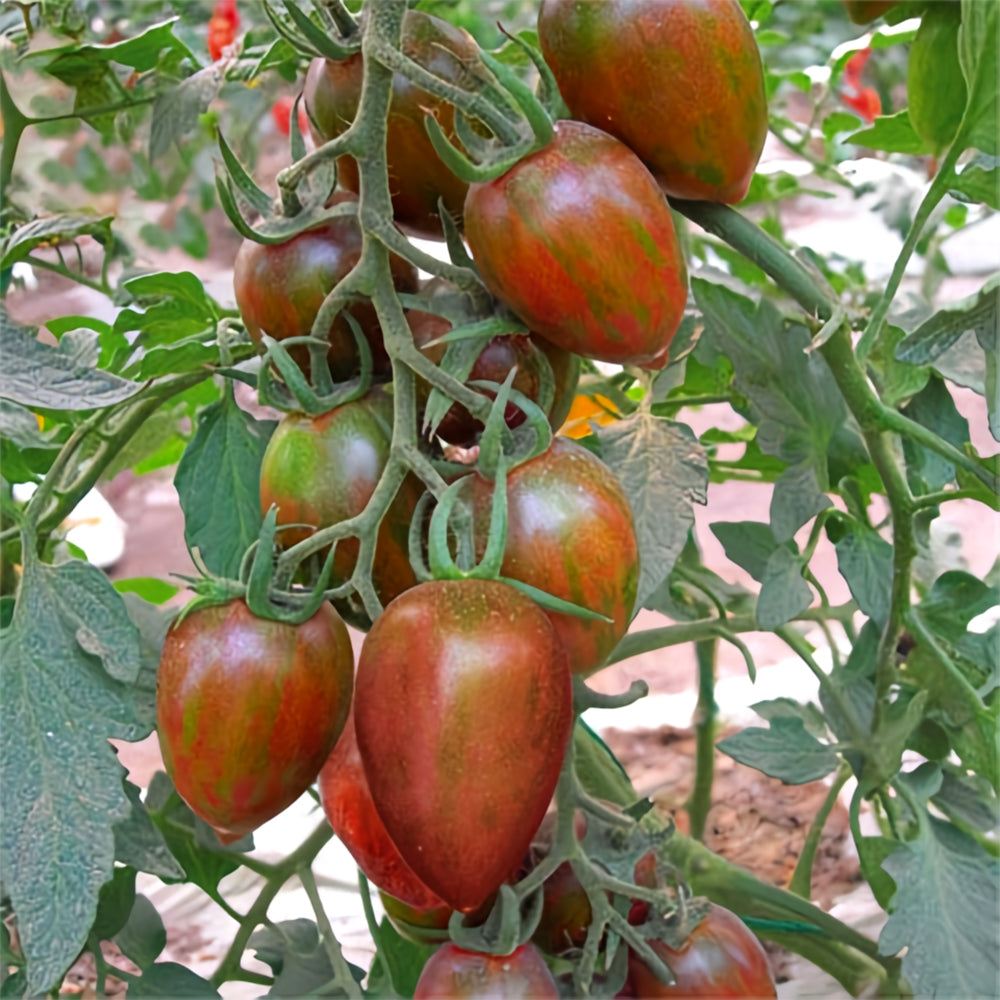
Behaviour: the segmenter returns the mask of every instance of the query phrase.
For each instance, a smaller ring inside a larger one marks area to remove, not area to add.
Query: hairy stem
[[[695,648],[698,667],[698,698],[694,715],[696,740],[695,775],[694,787],[686,803],[690,824],[691,836],[698,840],[703,840],[707,816],[712,804],[712,791],[714,775],[715,749],[718,709],[715,699],[716,664],[718,648],[718,639],[697,641]]]

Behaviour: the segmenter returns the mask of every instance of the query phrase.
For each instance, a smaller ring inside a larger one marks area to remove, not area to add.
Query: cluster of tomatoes
[[[574,725],[571,677],[600,667],[627,628],[637,591],[638,552],[629,503],[613,474],[594,454],[564,436],[506,473],[506,537],[499,580],[466,575],[420,582],[409,559],[411,527],[424,486],[412,475],[404,479],[377,532],[370,578],[384,611],[372,622],[351,602],[337,603],[346,618],[367,630],[356,669],[343,618],[329,601],[299,626],[255,617],[241,599],[192,611],[168,632],[159,673],[159,731],[166,767],[189,806],[230,843],[282,811],[317,779],[327,818],[405,932],[446,941],[451,913],[483,914],[503,883],[517,877],[553,796]],[[667,4],[659,0],[543,0],[538,24],[541,47],[575,120],[556,122],[552,141],[494,181],[467,184],[444,167],[426,136],[426,113],[454,140],[454,108],[395,76],[386,152],[396,225],[410,234],[442,239],[441,204],[462,228],[483,282],[499,303],[533,332],[493,337],[481,350],[468,377],[500,384],[516,365],[515,387],[559,428],[573,399],[579,357],[657,368],[663,365],[686,302],[686,273],[665,195],[735,201],[744,195],[763,142],[767,112],[759,54],[738,0]],[[326,362],[335,383],[355,377],[361,360],[355,326],[369,347],[376,385],[361,397],[317,416],[289,412],[270,439],[261,470],[262,511],[276,508],[284,547],[363,512],[389,463],[394,413],[390,363],[372,305],[354,301],[331,322]],[[280,340],[308,335],[328,293],[362,257],[362,233],[356,217],[344,215],[280,244],[245,243],[234,266],[236,298],[250,336]],[[732,995],[775,995],[761,948],[739,920],[715,908],[681,953],[656,942],[686,996],[700,988]],[[556,984],[535,944],[524,943],[508,956],[477,955],[445,942],[426,966],[416,996],[559,996]],[[303,100],[318,144],[333,138],[352,122],[360,101],[363,67],[360,53],[339,62],[317,58],[308,71]],[[443,80],[461,85],[479,50],[469,35],[430,15],[408,10],[401,51]],[[571,906],[573,919],[544,918],[536,938],[550,954],[581,947],[589,916],[586,894],[562,868],[545,891],[552,908]],[[407,312],[415,344],[437,362],[450,324],[433,308],[435,296],[455,293],[438,280],[421,289],[411,263],[392,257],[395,290],[422,297],[429,309]],[[487,471],[469,469],[454,490],[468,526],[466,542],[476,559],[487,551],[496,486]],[[474,446],[484,425],[456,402],[437,426],[437,443]],[[334,551],[333,583],[351,580],[360,551],[357,539],[347,538]],[[674,995],[638,961],[630,972],[630,996]],[[538,603],[507,579],[597,613],[588,619]],[[339,164],[340,200],[357,197],[358,165],[347,156]],[[319,359],[297,342],[288,351],[307,375]],[[525,417],[514,405],[503,414],[511,428]],[[669,111],[652,106],[674,93]]]

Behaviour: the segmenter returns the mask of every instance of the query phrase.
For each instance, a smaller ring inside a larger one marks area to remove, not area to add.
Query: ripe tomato
[[[639,570],[638,552],[630,506],[616,478],[596,456],[569,438],[556,437],[547,451],[510,471],[507,481],[508,532],[501,574],[521,581],[613,619],[611,623],[546,611],[568,653],[571,672],[585,674],[602,665],[629,625],[637,589]],[[494,485],[476,472],[467,478],[464,497],[472,497],[473,527],[478,555],[485,553]]]
[[[655,181],[633,152],[616,139],[581,122],[557,122],[553,141],[492,182],[471,184],[465,206],[466,233],[473,258],[487,287],[502,300],[537,334],[576,354],[605,361],[659,368],[666,363],[669,344],[680,322],[686,299],[686,270],[668,206]]]
[[[443,233],[438,211],[438,198],[443,198],[447,211],[460,221],[467,186],[440,161],[427,136],[424,125],[425,112],[433,113],[447,136],[454,141],[454,108],[446,101],[420,89],[400,74],[394,75],[386,147],[390,189],[395,220],[410,235],[441,240]],[[356,54],[343,61],[314,60],[307,73],[304,98],[317,143],[328,141],[345,131],[355,117],[359,105],[363,73],[362,55]],[[469,33],[431,15],[410,9],[405,15],[402,40],[403,53],[444,81],[461,86],[467,77],[468,65],[477,59],[478,47]],[[338,160],[340,184],[348,190],[359,192],[358,168],[353,158],[345,156]]]
[[[350,705],[353,683],[353,652],[345,625],[330,604],[323,604],[311,619],[296,626],[255,617],[242,600],[194,610],[168,631],[159,665],[157,697],[158,732],[165,765],[178,791],[194,812],[215,828],[223,844],[233,842],[283,811],[311,785],[344,727]]]
[[[277,340],[310,334],[314,320],[328,293],[359,261],[362,250],[362,232],[355,218],[338,218],[306,231],[281,244],[267,245],[245,240],[237,255],[234,266],[234,287],[236,302],[251,337],[259,344],[263,332]],[[338,315],[330,326],[328,360],[334,379],[340,381],[355,375],[359,366],[355,339],[344,316]],[[371,346],[375,371],[387,374],[389,366],[374,308],[366,302],[354,304],[349,308]],[[416,268],[394,254],[390,259],[394,285],[400,292],[416,292],[418,283]],[[309,351],[304,345],[296,345],[289,351],[303,370],[309,372]],[[336,197],[336,201],[355,200],[354,196],[341,192]]]
[[[401,904],[419,911],[443,906],[442,901],[421,882],[402,858],[386,830],[372,800],[358,747],[352,713],[334,749],[319,774],[319,794],[324,811],[331,826],[361,869],[374,885],[395,897]]]
[[[572,724],[571,685],[565,654],[551,625],[536,604],[513,588],[495,581],[466,579],[420,583],[389,604],[366,637],[360,655],[354,708],[357,737],[373,800],[392,840],[418,877],[453,908],[467,913],[480,905],[520,864],[555,790]]]
[[[653,939],[649,943],[673,973],[675,985],[661,983],[636,954],[629,955],[629,978],[633,996],[638,998],[703,997],[723,998],[752,997],[776,998],[776,988],[771,975],[766,953],[756,937],[734,913],[713,903],[708,914],[695,928],[682,948],[676,952],[661,940]]]
[[[558,1000],[559,992],[554,979],[539,951],[529,943],[520,946],[507,957],[466,951],[449,942],[439,948],[426,963],[416,986],[413,1000],[440,1000],[444,998],[467,998],[471,1000],[521,1000],[531,998]]]
[[[273,121],[280,132],[286,136],[290,135],[291,127],[291,115],[295,105],[295,98],[289,94],[279,98],[272,106],[271,111]],[[301,135],[305,135],[309,129],[308,119],[305,112],[304,103],[300,101],[297,116],[297,121]]]
[[[208,24],[207,41],[207,47],[211,59],[215,61],[220,58],[224,49],[234,42],[240,21],[235,0],[217,0]]]
[[[734,203],[744,198],[768,132],[767,105],[761,59],[755,38],[738,0],[688,0],[670,3],[663,0],[543,0],[538,19],[539,43],[572,115],[619,138],[638,154],[670,196]]]
[[[542,385],[540,355],[544,355],[551,367],[554,383],[554,395],[548,413],[554,426],[558,427],[571,404],[579,374],[579,359],[565,350],[529,334],[510,334],[493,337],[484,346],[468,377],[468,381],[483,380],[502,383],[516,364],[518,370],[512,386],[534,402],[538,401]],[[445,344],[426,345],[447,333],[451,327],[448,321],[432,313],[410,310],[407,315],[415,343],[438,365],[447,349]],[[439,425],[436,434],[450,444],[466,447],[472,444],[484,426],[462,406],[454,404]],[[509,402],[505,414],[508,426],[515,427],[524,421],[524,413],[514,404]]]
[[[279,423],[267,445],[261,467],[260,494],[263,513],[277,505],[277,525],[311,525],[315,528],[288,528],[278,535],[279,542],[287,547],[311,535],[314,529],[330,526],[360,513],[370,500],[388,460],[392,433],[393,408],[391,398],[378,386],[362,398],[315,417],[297,413],[287,414]],[[412,475],[404,481],[380,527],[376,542],[372,579],[380,600],[385,604],[416,583],[408,552],[409,525],[423,486]],[[358,538],[349,537],[337,541],[331,586],[346,581],[353,571],[359,546]],[[346,604],[341,612],[355,625],[356,616]],[[366,629],[367,619],[357,623]]]

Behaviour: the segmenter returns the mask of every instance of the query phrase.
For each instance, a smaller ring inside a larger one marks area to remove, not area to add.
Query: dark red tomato
[[[279,341],[292,337],[309,335],[318,312],[329,292],[359,261],[362,249],[362,234],[356,218],[338,218],[302,233],[282,244],[266,245],[245,240],[237,255],[234,267],[234,286],[236,302],[252,339],[259,344],[264,333]],[[330,326],[328,360],[333,377],[339,381],[349,378],[358,372],[359,362],[355,339],[345,317],[339,314]],[[354,304],[349,308],[371,346],[375,371],[385,374],[389,372],[389,363],[374,309],[368,302]],[[394,285],[399,292],[416,292],[418,284],[416,268],[394,254],[390,259]],[[296,345],[289,350],[302,369],[309,372],[309,351],[304,345]],[[354,196],[340,192],[336,201],[355,200]]]
[[[449,942],[439,948],[426,963],[416,986],[413,1000],[441,1000],[445,998],[466,998],[470,1000],[524,1000],[531,997],[540,1000],[557,1000],[559,993],[554,979],[539,951],[529,943],[520,946],[507,957],[466,951]]]
[[[736,203],[745,196],[768,131],[767,103],[761,59],[754,35],[738,0],[687,0],[673,3],[662,0],[543,0],[538,19],[539,43],[572,115],[621,139],[641,158],[671,197]]]
[[[776,988],[772,978],[766,953],[756,937],[736,915],[721,906],[712,904],[708,914],[694,929],[684,946],[676,952],[661,940],[653,939],[649,943],[673,973],[675,985],[661,983],[636,954],[629,955],[629,980],[633,996],[637,998],[698,997],[728,998],[745,997],[776,998]]]
[[[467,186],[441,162],[428,139],[424,124],[425,112],[433,114],[448,137],[454,141],[454,109],[447,101],[423,91],[401,75],[395,73],[389,114],[386,150],[394,216],[399,225],[414,236],[441,240],[443,233],[438,211],[438,199],[443,197],[446,208],[455,219],[460,221]],[[325,142],[344,132],[354,119],[359,105],[363,75],[363,62],[360,53],[342,61],[313,60],[305,81],[305,101],[316,139]],[[440,79],[465,87],[470,65],[478,59],[478,46],[469,33],[429,14],[411,10],[405,14],[401,51]],[[358,168],[354,158],[344,156],[338,160],[340,184],[348,190],[359,192]]]
[[[241,599],[193,611],[167,632],[159,666],[157,696],[158,732],[165,765],[180,795],[196,814],[214,827],[223,843],[233,842],[280,813],[310,787],[340,734],[349,712],[353,682],[353,652],[345,625],[331,605],[324,603],[311,619],[296,626],[255,617]]]
[[[378,387],[360,399],[315,417],[294,412],[283,417],[268,443],[261,466],[260,494],[263,513],[276,504],[278,525],[304,524],[321,528],[336,524],[362,512],[370,499],[388,461],[392,432],[393,409],[391,399]],[[411,475],[403,483],[381,525],[377,537],[372,576],[380,600],[385,604],[417,582],[409,558],[409,525],[423,486]],[[334,584],[347,580],[353,571],[359,544],[355,537],[338,540],[334,561]],[[277,535],[281,545],[289,546],[313,534],[313,528],[290,528]]]
[[[520,864],[554,792],[572,724],[571,687],[566,655],[548,619],[533,601],[502,582],[469,579],[421,583],[395,599],[375,622],[361,649],[354,709],[357,736],[373,800],[399,852],[422,881],[453,908],[468,913],[480,905]]]
[[[638,585],[639,563],[631,509],[619,483],[609,469],[588,450],[566,437],[556,437],[547,452],[511,470],[507,481],[508,533],[501,573],[613,619],[611,623],[546,611],[567,651],[571,672],[585,674],[599,667],[628,628]],[[465,496],[473,497],[473,524],[478,555],[485,553],[494,484],[476,473],[468,477]]]
[[[579,359],[565,350],[529,334],[512,334],[493,337],[483,348],[467,380],[483,380],[502,383],[516,364],[518,370],[512,386],[534,402],[538,401],[542,386],[541,355],[545,356],[552,370],[554,394],[548,412],[554,427],[558,427],[571,404],[579,374]],[[447,349],[445,344],[426,345],[447,333],[452,328],[447,320],[434,314],[413,310],[407,314],[415,343],[438,365]],[[439,425],[436,435],[452,445],[471,446],[484,425],[458,404],[454,404]],[[525,420],[522,410],[510,402],[505,411],[506,423],[513,429]]]
[[[443,907],[442,901],[421,882],[402,858],[386,830],[372,800],[358,747],[352,713],[334,749],[319,774],[319,794],[324,811],[333,830],[351,854],[358,866],[376,887],[390,894],[414,912]],[[451,912],[448,907],[445,925]]]
[[[579,122],[556,122],[554,140],[493,182],[471,184],[465,206],[466,234],[473,258],[487,287],[508,305],[532,331],[573,353],[609,362],[659,368],[667,362],[669,344],[681,320],[686,298],[686,270],[668,205],[654,178],[630,149],[612,136]]]
[[[445,904],[429,909],[417,909],[391,896],[384,892],[380,892],[380,898],[390,923],[403,938],[417,944],[428,945],[439,945],[449,940],[448,926],[453,910]]]

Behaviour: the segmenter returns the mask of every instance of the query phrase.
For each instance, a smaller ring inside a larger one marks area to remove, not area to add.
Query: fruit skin
[[[221,58],[223,50],[234,42],[239,27],[240,19],[235,0],[217,0],[208,24],[207,35],[207,46],[210,57],[213,62]]]
[[[519,1000],[533,998],[557,1000],[559,993],[554,979],[539,951],[530,943],[521,945],[507,957],[466,951],[449,942],[439,948],[426,963],[416,986],[413,1000],[436,1000],[440,998],[467,998],[471,1000]]]
[[[629,957],[629,980],[633,996],[640,998],[693,997],[731,998],[740,997],[776,998],[776,989],[772,978],[766,953],[755,936],[734,913],[713,903],[708,914],[694,929],[684,946],[678,952],[672,949],[663,941],[655,938],[648,942],[674,974],[675,985],[667,985],[659,981],[640,958],[633,953]]]
[[[549,621],[533,601],[498,581],[466,579],[420,583],[388,605],[365,639],[359,659],[354,708],[357,737],[372,797],[392,840],[418,877],[454,909],[468,912],[477,908],[520,864],[555,790],[572,724],[571,684],[564,651]]]
[[[534,402],[538,402],[542,384],[541,355],[545,356],[552,370],[554,394],[548,414],[554,427],[558,428],[570,406],[579,376],[579,358],[541,338],[526,334],[503,334],[490,339],[483,348],[466,381],[485,380],[501,384],[516,364],[518,370],[512,386]],[[445,353],[446,344],[426,345],[447,333],[452,328],[448,321],[434,313],[411,310],[406,315],[416,344],[435,364],[439,364]],[[474,443],[484,425],[473,417],[465,408],[456,403],[449,410],[437,428],[436,435],[450,444],[467,447]],[[513,403],[508,403],[505,412],[506,423],[513,429],[525,420],[524,412]],[[428,387],[421,381],[421,408],[426,402]],[[492,399],[496,394],[483,389]]]
[[[244,240],[234,263],[234,287],[236,302],[251,338],[260,346],[262,332],[280,341],[292,337],[309,335],[317,314],[327,294],[361,260],[362,234],[356,218],[335,218],[280,244],[266,245]],[[335,381],[351,378],[360,369],[356,342],[345,317],[339,314],[330,326],[328,362]],[[375,311],[369,302],[351,304],[349,312],[357,320],[371,348],[375,371],[386,375],[390,369]],[[416,292],[418,285],[417,272],[413,265],[394,254],[389,257],[395,290],[402,292]],[[309,373],[309,350],[304,344],[288,349],[301,368]],[[357,198],[340,192],[334,203]]]
[[[862,25],[870,22],[884,14],[896,4],[899,0],[841,0],[851,22]]]
[[[910,123],[933,155],[940,156],[955,139],[967,100],[967,87],[958,56],[958,37],[961,24],[961,4],[953,2],[937,2],[928,4],[909,52],[907,89]]]
[[[389,893],[401,903],[416,910],[427,910],[444,906],[442,901],[421,882],[402,858],[386,830],[372,800],[358,747],[352,712],[341,735],[320,772],[318,782],[321,804],[332,829],[347,849],[359,867],[375,886]]]
[[[223,844],[233,842],[280,813],[311,786],[346,723],[353,686],[353,653],[346,627],[334,609],[326,603],[306,623],[292,625],[255,617],[241,599],[193,611],[168,630],[159,665],[157,696],[158,733],[165,766],[178,791],[194,812],[215,828]]]
[[[639,559],[631,509],[618,480],[597,456],[567,437],[556,437],[547,451],[509,471],[507,482],[508,531],[501,573],[614,619],[611,623],[545,610],[568,654],[571,673],[585,674],[601,666],[627,629],[633,609],[639,575]],[[485,554],[494,484],[477,473],[467,477],[462,498],[472,500],[474,534],[478,556]]]
[[[379,895],[387,917],[399,935],[415,944],[436,946],[450,940],[448,928],[451,915],[454,911],[444,903],[433,908],[425,909],[415,908],[384,892],[380,891]]]
[[[745,196],[765,141],[768,126],[766,97],[760,53],[750,25],[736,0],[543,0],[538,17],[539,44],[573,116],[617,137],[635,151],[671,197],[736,203]]]
[[[471,184],[465,205],[466,237],[485,285],[534,332],[573,353],[600,360],[659,368],[666,364],[669,344],[681,320],[686,298],[686,270],[667,203],[650,173],[628,147],[600,130],[579,122],[557,121],[553,141],[493,181]]]
[[[277,505],[277,525],[306,524],[322,529],[362,513],[372,495],[388,461],[392,432],[393,410],[391,398],[378,386],[363,397],[315,417],[293,412],[282,418],[269,441],[262,461],[260,487],[262,513]],[[417,582],[408,555],[409,524],[423,488],[412,474],[405,479],[378,530],[372,573],[373,584],[381,601],[385,604]],[[353,571],[359,547],[358,538],[346,537],[337,542],[331,586],[346,581]],[[290,546],[314,533],[310,528],[289,528],[278,533],[279,544]],[[360,622],[359,627],[368,628],[368,622]],[[354,616],[345,608],[353,623]]]
[[[438,199],[443,197],[446,211],[460,221],[467,186],[440,161],[429,140],[424,125],[425,111],[434,114],[446,135],[454,141],[454,109],[447,101],[423,91],[399,74],[394,74],[386,146],[390,189],[395,220],[410,235],[431,239],[444,238],[438,211]],[[325,142],[343,133],[355,118],[360,100],[363,74],[363,59],[359,53],[342,61],[312,60],[304,86],[304,98],[317,142]],[[478,47],[469,33],[431,15],[409,9],[405,15],[401,45],[403,53],[447,83],[467,87],[468,65],[478,61]],[[356,193],[360,190],[357,162],[347,155],[338,159],[340,185]]]

